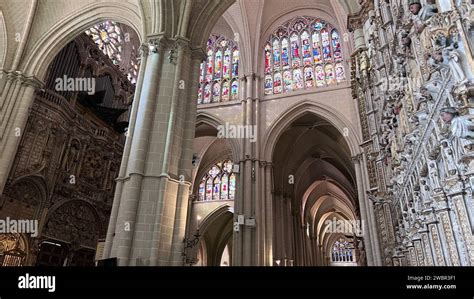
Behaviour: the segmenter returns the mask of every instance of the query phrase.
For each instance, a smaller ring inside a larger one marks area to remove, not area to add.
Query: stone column
[[[425,258],[426,264],[426,266],[434,266],[434,257],[432,247],[429,240],[429,233],[428,229],[427,229],[420,232],[421,236],[423,250]]]
[[[282,196],[281,194],[277,194],[274,198],[273,205],[273,210],[275,215],[274,222],[274,229],[273,234],[274,232],[275,247],[274,254],[274,258],[279,259],[281,260],[284,256],[283,255],[283,249],[282,251],[283,241],[281,231],[281,216],[280,201],[282,200]]]
[[[305,251],[304,240],[301,227],[302,227],[301,222],[299,210],[298,212],[297,209],[293,209],[292,213],[293,217],[293,233],[295,237],[296,250],[295,255],[298,262],[298,266],[304,266],[305,264]]]
[[[469,259],[469,263],[472,267],[474,264],[474,237],[471,228],[469,219],[469,215],[467,211],[465,203],[466,195],[460,195],[452,198],[452,205],[456,212],[456,218],[458,221],[462,235],[465,241],[467,256]]]
[[[244,181],[243,211],[246,219],[249,217],[255,217],[253,205],[254,205],[254,169],[255,171],[253,160],[254,154],[251,142],[248,138],[245,138],[243,144],[245,149],[244,166]],[[255,264],[253,260],[255,256],[254,228],[246,226],[244,226],[242,231],[243,235],[243,266],[251,266]],[[246,118],[245,126],[253,126],[253,74],[247,74],[245,82],[246,82]]]
[[[361,48],[366,47],[365,39],[363,30],[362,28],[358,28],[353,31],[354,49],[358,49]]]
[[[285,196],[283,196],[279,202],[279,222],[280,226],[281,246],[282,258],[286,258],[288,257],[287,246],[288,239],[287,230],[286,207],[286,202],[290,200],[292,200]]]
[[[0,97],[0,185],[0,194],[2,194],[7,179],[19,145],[22,136],[29,116],[29,110],[34,102],[34,91],[41,88],[44,84],[34,77],[28,77],[19,72],[14,72],[6,75],[0,74],[6,77],[6,82],[2,93]]]
[[[236,184],[237,188],[234,203],[234,223],[237,222],[237,215],[244,215],[243,209],[244,191],[244,168],[245,150],[244,145],[245,144],[241,143],[240,151],[239,155],[240,161],[235,161],[235,163],[239,165],[239,173],[236,178]],[[243,246],[242,248],[243,241],[242,226],[240,226],[239,232],[234,232],[233,235],[232,249],[233,253],[232,258],[233,256],[232,264],[235,266],[242,266]],[[242,125],[246,123],[246,90],[245,86],[246,78],[242,77],[240,81],[239,88],[239,97],[241,101],[241,123]]]
[[[256,227],[241,225],[238,233],[234,235],[234,265],[250,266],[257,265],[259,260],[257,253],[258,247],[257,233],[258,227],[264,225],[264,221],[258,218],[255,208],[258,204],[255,199],[257,192],[255,189],[255,178],[258,171],[258,166],[255,160],[255,151],[254,146],[249,138],[242,138],[241,145],[240,178],[239,185],[240,195],[235,202],[235,211],[236,215],[244,215],[245,219],[252,218],[256,219]],[[250,126],[254,125],[254,111],[253,96],[255,75],[251,74],[246,74],[241,80],[240,96],[242,103],[242,125],[246,126]]]
[[[295,259],[294,256],[293,247],[294,245],[292,225],[293,225],[292,216],[292,207],[293,201],[290,197],[286,202],[285,214],[286,224],[286,230],[287,238],[285,242],[286,242],[286,250],[287,256],[293,260]]]
[[[367,259],[367,265],[370,266],[376,265],[375,263],[373,249],[371,245],[372,244],[371,239],[369,232],[369,228],[370,224],[368,221],[364,190],[364,186],[362,181],[361,160],[362,158],[360,154],[352,158],[355,167],[356,175],[357,186],[359,205],[360,210],[361,220],[363,224],[363,235],[366,253]]]
[[[366,204],[366,208],[367,220],[368,222],[366,226],[370,235],[373,252],[374,264],[380,267],[383,263],[382,260],[378,234],[377,224],[375,220],[375,213],[373,203],[369,202],[364,192],[364,200]],[[369,175],[368,176],[367,168],[362,165],[367,165],[367,161],[366,156],[362,155],[362,163],[360,164],[363,182],[364,186],[364,190],[369,190],[370,184],[368,179]]]
[[[322,266],[324,261],[323,258],[324,258],[323,253],[323,249],[321,244],[318,243],[320,243],[319,239],[319,235],[316,239],[317,247],[317,262],[316,266]]]
[[[272,166],[270,162],[263,161],[259,163],[261,170],[261,181],[262,187],[259,193],[261,196],[257,197],[258,203],[257,213],[260,225],[257,225],[257,229],[259,246],[258,249],[260,257],[258,265],[265,266],[272,266],[273,264],[273,210],[272,206],[273,202],[272,170]]]
[[[188,209],[190,203],[189,199],[189,195],[192,190],[191,179],[192,181],[192,161],[196,119],[197,101],[197,95],[196,91],[198,88],[200,67],[201,63],[206,57],[205,53],[199,50],[193,50],[191,58],[191,64],[190,73],[192,74],[193,80],[189,83],[191,86],[188,90],[188,97],[192,100],[186,102],[186,117],[178,126],[183,127],[183,153],[179,162],[179,169],[181,169],[180,179],[180,184],[178,187],[178,202],[175,213],[176,217],[174,226],[172,256],[170,256],[171,265],[178,266],[182,264],[181,259],[181,252],[183,244],[183,239],[185,235]]]
[[[454,242],[453,234],[448,215],[450,209],[446,206],[441,207],[435,211],[438,221],[437,225],[438,229],[439,237],[443,254],[446,261],[446,266],[460,266],[459,258],[456,246]]]
[[[136,118],[129,128],[127,142],[130,142],[131,151],[129,156],[123,158],[121,169],[125,169],[125,175],[119,180],[123,180],[123,184],[120,184],[117,188],[121,187],[122,191],[117,191],[114,200],[114,206],[119,205],[117,219],[114,227],[109,227],[109,230],[114,229],[114,234],[106,239],[106,248],[111,245],[111,250],[110,257],[118,257],[120,265],[129,265],[133,238],[135,229],[141,229],[140,225],[136,225],[141,190],[148,143],[151,134],[154,110],[153,107],[157,101],[158,84],[158,77],[164,49],[163,45],[155,44],[150,40],[148,52],[149,56],[141,66],[143,74],[143,80],[140,85],[141,92],[138,99],[134,101],[132,109],[136,109]],[[152,218],[151,211],[149,211],[149,221],[151,226]],[[150,207],[153,203],[149,203]]]
[[[448,256],[444,253],[444,249],[441,242],[440,237],[438,225],[438,221],[434,221],[427,223],[428,231],[429,231],[428,236],[434,259],[434,265],[437,266],[446,266],[447,264],[447,260]]]
[[[124,161],[125,168],[121,190],[116,195],[114,205],[118,205],[115,225],[111,222],[107,242],[110,247],[109,257],[117,257],[120,265],[176,265],[181,264],[182,245],[190,185],[192,142],[194,136],[196,112],[195,105],[196,97],[195,92],[198,80],[198,69],[201,58],[193,58],[192,51],[186,40],[180,38],[169,39],[162,35],[156,35],[149,38],[149,54],[143,67],[143,79],[139,99],[136,103],[136,118],[129,132],[130,154]]]
[[[265,248],[266,250],[265,255],[267,259],[266,264],[269,265],[273,265],[273,242],[274,230],[273,221],[274,217],[273,212],[273,207],[272,209],[274,199],[273,194],[273,185],[272,181],[273,177],[273,165],[270,163],[268,163],[265,168],[266,188],[266,196],[265,203],[266,215],[265,240],[266,244]]]
[[[315,236],[311,236],[310,238],[311,242],[311,248],[310,246],[311,253],[311,257],[312,261],[311,266],[316,266],[318,265],[318,261],[317,258],[318,258],[317,254],[318,246],[317,241]]]
[[[266,178],[266,168],[267,162],[261,160],[260,155],[259,143],[260,139],[260,123],[261,119],[260,114],[261,107],[259,94],[261,89],[260,84],[260,77],[256,75],[253,86],[254,90],[253,93],[255,97],[254,100],[254,125],[256,129],[255,132],[255,139],[252,143],[255,154],[255,162],[254,164],[256,169],[255,188],[255,201],[256,199],[255,208],[256,217],[258,224],[256,230],[256,265],[262,266],[271,265],[268,261],[266,238],[267,209],[265,208],[266,204],[266,193],[268,188]]]
[[[135,126],[137,119],[137,113],[143,86],[145,67],[147,63],[147,58],[149,54],[149,45],[145,43],[139,49],[141,61],[141,66],[139,70],[134,98],[132,106],[128,129],[126,135],[127,136],[122,157],[118,178],[116,178],[116,184],[114,198],[121,198],[127,169],[127,164],[130,154],[132,138],[129,138],[129,132],[133,132],[135,130]],[[103,257],[110,257],[111,255],[112,242],[115,232],[115,228],[117,220],[120,203],[120,200],[114,200],[111,212],[104,250]]]
[[[256,172],[255,183],[255,197],[257,200],[255,204],[255,210],[256,220],[258,224],[256,228],[255,234],[256,246],[256,257],[255,261],[256,265],[262,266],[265,265],[265,238],[266,214],[265,205],[266,191],[265,168],[259,160],[256,160],[255,163]]]
[[[308,235],[307,232],[308,228],[309,230],[309,225],[310,224],[306,223],[304,229],[303,235],[306,241],[306,258],[307,260],[306,265],[311,266],[313,266],[313,248],[312,243],[313,241],[311,235]]]
[[[459,221],[461,215],[457,213],[455,209],[454,202],[454,198],[447,199],[450,203],[450,210],[448,214],[451,225],[459,256],[461,266],[471,266],[470,259],[469,247],[471,244],[471,240],[472,235],[464,235],[462,229],[463,224]]]

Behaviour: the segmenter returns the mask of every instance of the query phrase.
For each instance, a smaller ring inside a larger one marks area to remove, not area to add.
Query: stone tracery
[[[374,141],[382,139],[366,149],[378,152],[377,167],[386,159],[393,161],[386,166],[392,166],[377,176],[377,190],[389,188],[387,196],[394,199],[388,213],[382,213],[381,217],[394,217],[399,219],[397,230],[404,241],[393,239],[383,239],[383,245],[397,249],[395,253],[383,253],[395,265],[442,265],[440,258],[432,260],[425,256],[433,251],[435,256],[442,254],[450,256],[447,263],[454,265],[469,265],[473,263],[462,252],[472,238],[472,232],[464,235],[464,242],[455,243],[453,237],[462,218],[466,219],[467,212],[458,213],[451,221],[444,210],[459,198],[466,210],[472,210],[472,196],[470,192],[457,193],[472,187],[463,183],[462,176],[471,176],[471,127],[470,116],[472,112],[465,96],[473,87],[471,74],[466,70],[469,53],[458,50],[467,42],[457,22],[463,12],[460,8],[441,9],[434,1],[411,0],[406,6],[391,1],[391,7],[395,19],[388,18],[381,1],[376,1],[378,9],[370,6],[370,2],[366,1],[363,6],[372,11],[379,24],[385,24],[376,37],[370,29],[365,35],[366,41],[375,39],[376,52],[384,52],[383,41],[388,39],[389,55],[397,55],[393,64],[371,59],[371,65],[379,70],[373,81],[383,80],[390,69],[405,69],[396,74],[407,82],[402,86],[388,86],[388,93],[378,93],[376,85],[367,85],[367,73],[360,73],[358,83],[362,85],[362,89],[369,88],[378,96],[374,99],[368,98],[353,85],[354,94],[358,101],[364,100],[384,102],[383,109],[368,120],[367,125],[373,127],[382,122],[380,134],[372,136]],[[390,105],[390,93],[398,93],[402,87],[406,91],[397,96],[402,108],[395,114]],[[353,68],[366,68],[365,55],[363,50],[356,58]],[[390,43],[392,30],[399,33],[401,43]],[[424,255],[418,242],[420,233],[425,251]],[[438,230],[447,237],[445,241],[436,234]],[[394,177],[398,188],[390,188]],[[383,236],[387,227],[379,227],[380,232]],[[440,247],[439,241],[449,243]],[[413,98],[414,106],[408,109]],[[441,224],[430,224],[437,220]],[[416,227],[412,226],[416,218]],[[442,253],[446,247],[449,251]]]

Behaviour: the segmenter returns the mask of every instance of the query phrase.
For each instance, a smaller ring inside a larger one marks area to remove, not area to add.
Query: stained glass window
[[[274,88],[273,92],[276,94],[278,94],[282,92],[282,80],[281,73],[278,72],[274,74],[274,81],[273,86],[274,84]]]
[[[315,67],[316,75],[316,85],[319,86],[323,86],[326,84],[324,70],[322,65],[318,65]]]
[[[304,31],[301,36],[302,44],[303,61],[304,65],[311,65],[312,63],[311,47],[309,37],[309,35],[307,31]]]
[[[201,201],[205,199],[205,182],[203,181],[201,181],[199,188],[199,192],[198,190],[199,196],[199,200]]]
[[[209,177],[206,182],[206,193],[205,200],[212,200],[212,197],[213,183],[212,177]]]
[[[218,200],[220,199],[221,181],[220,177],[218,176],[214,179],[213,186],[213,192],[212,199],[214,200]]]
[[[354,260],[353,254],[353,250],[350,244],[346,239],[340,238],[340,239],[335,241],[332,248],[332,261],[335,262],[353,262]]]
[[[292,60],[292,66],[293,68],[298,67],[301,65],[300,46],[299,43],[299,38],[297,34],[295,33],[293,33],[290,38],[291,42]]]
[[[293,70],[293,78],[294,88],[295,90],[304,88],[303,87],[303,77],[302,72],[300,68],[298,68]]]
[[[236,182],[236,178],[235,174],[233,174],[230,176],[229,187],[229,198],[230,200],[234,200],[235,198]]]
[[[236,49],[234,49],[233,52],[232,69],[232,77],[234,78],[238,77],[239,61],[239,51]]]
[[[345,74],[343,65],[341,63],[337,63],[336,65],[336,69],[335,73],[336,75],[336,80],[339,82],[345,79]]]
[[[239,86],[238,83],[239,61],[240,60],[238,46],[234,41],[226,39],[224,36],[212,35],[208,41],[207,46],[207,60],[201,64],[200,75],[200,84],[198,92],[198,104],[202,104],[220,102],[224,102],[237,99]]]
[[[206,83],[204,86],[204,94],[203,103],[208,103],[210,102],[211,92],[211,85]]]
[[[313,68],[311,67],[305,67],[304,73],[305,75],[305,79],[306,87],[309,88],[314,86],[314,75]]]
[[[272,94],[273,90],[273,83],[272,76],[270,75],[266,75],[265,78],[265,94]]]
[[[323,53],[324,61],[326,62],[330,62],[332,58],[332,57],[329,40],[329,34],[327,29],[325,28],[321,30],[321,34],[323,49]]]
[[[222,88],[222,95],[221,100],[224,102],[229,101],[230,92],[230,88],[229,83],[228,81],[224,81]]]
[[[137,59],[137,52],[135,46],[132,46],[131,56],[130,61],[129,69],[127,75],[128,80],[133,84],[136,84],[136,82],[138,75],[139,67],[139,63]]]
[[[221,83],[217,82],[215,83],[214,83],[212,91],[212,101],[215,102],[219,102],[220,98],[220,90],[221,92],[220,84]]]
[[[267,43],[265,47],[265,74],[270,74],[271,72],[271,64],[272,60],[271,55],[271,47],[270,43]]]
[[[224,79],[229,79],[230,77],[230,73],[231,67],[230,62],[231,64],[231,49],[229,48],[227,48],[225,52],[224,59],[223,71],[223,75]]]
[[[265,72],[264,87],[266,95],[285,93],[295,90],[331,85],[346,80],[343,62],[340,36],[336,29],[328,23],[320,19],[309,17],[298,17],[279,27],[270,37],[264,47],[265,63]]]
[[[232,82],[231,89],[231,100],[236,100],[238,96],[238,91],[239,85],[238,80],[234,79]]]
[[[201,104],[202,102],[203,94],[203,90],[201,86],[198,90],[198,104]]]
[[[274,70],[278,70],[280,67],[280,43],[278,39],[275,39],[273,42],[273,68]],[[288,54],[288,52],[285,53]]]
[[[233,172],[234,164],[231,160],[226,160],[213,165],[211,168],[201,180],[199,185],[198,192],[198,201],[223,200],[234,200],[235,198],[236,177]]]
[[[222,70],[222,51],[220,50],[216,52],[215,58],[215,62],[214,75],[214,79],[217,80],[221,78]]]
[[[90,36],[102,51],[105,54],[112,60],[114,64],[119,64],[122,59],[121,55],[123,42],[123,36],[122,31],[120,27],[116,22],[110,21],[106,21],[103,23],[98,24],[87,30],[86,29],[86,34]]]
[[[284,71],[283,75],[284,89],[283,89],[285,92],[290,91],[293,89],[292,82],[292,78],[291,71],[287,70],[288,71]]]
[[[221,191],[220,196],[221,194],[221,199],[227,199],[228,197],[229,186],[228,183],[228,174],[226,173],[224,173],[222,177],[221,186]]]
[[[97,46],[104,54],[108,56],[115,65],[121,64],[123,59],[122,52],[124,45],[124,34],[119,23],[112,21],[106,21],[96,25],[85,31],[86,34],[91,37]],[[132,46],[129,64],[124,66],[128,80],[135,85],[137,79],[139,67],[139,62],[137,58],[137,49],[133,46]]]
[[[334,77],[333,66],[331,64],[327,64],[325,67],[326,81],[329,85],[330,84],[334,83]]]
[[[281,58],[283,70],[289,68],[289,54],[288,39],[284,38],[282,41],[282,49]]]
[[[332,34],[332,46],[335,60],[338,61],[342,60],[342,55],[340,41],[339,35],[337,31],[333,29]]]

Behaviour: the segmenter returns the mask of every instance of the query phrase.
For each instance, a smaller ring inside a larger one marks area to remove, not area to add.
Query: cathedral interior
[[[127,1],[0,0],[0,266],[96,266],[108,260],[122,266],[474,266],[474,29],[474,11],[470,0],[133,0]]]

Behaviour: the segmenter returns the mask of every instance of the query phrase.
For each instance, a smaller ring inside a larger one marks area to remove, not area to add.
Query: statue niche
[[[63,167],[66,172],[70,175],[72,175],[76,174],[77,168],[80,162],[80,159],[79,161],[81,147],[80,143],[77,139],[73,139],[70,143],[70,145],[66,156],[64,160],[64,164]]]
[[[441,110],[441,118],[445,124],[449,126],[448,139],[451,143],[454,151],[454,155],[458,161],[462,159],[464,155],[468,153],[471,149],[472,143],[472,138],[474,138],[474,132],[471,131],[472,123],[469,119],[464,116],[460,116],[457,110],[453,107],[447,107],[442,109]]]
[[[415,28],[419,34],[422,32],[426,26],[426,22],[434,15],[439,12],[436,4],[432,3],[428,0],[426,5],[421,4],[420,0],[409,0],[409,10],[413,15],[413,20]]]
[[[429,4],[430,0],[428,0],[426,5],[422,6],[419,12],[418,16],[421,21],[424,22],[428,21],[431,17],[438,13],[438,9],[435,3],[430,3]]]

